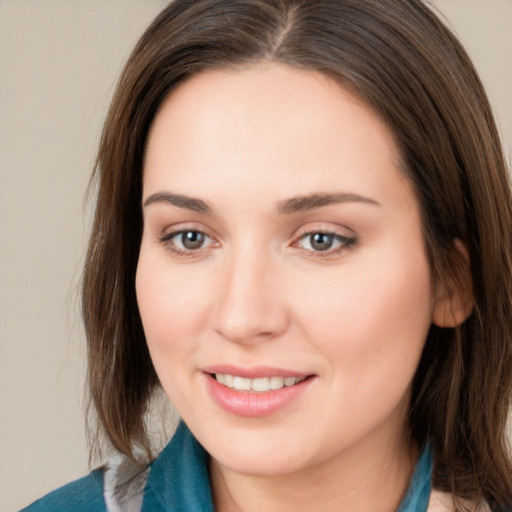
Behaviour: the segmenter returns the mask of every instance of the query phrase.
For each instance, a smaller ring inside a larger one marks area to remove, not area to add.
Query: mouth
[[[268,416],[279,412],[301,399],[309,390],[314,389],[314,383],[317,379],[317,375],[294,369],[290,369],[267,366],[238,366],[227,364],[220,364],[201,368],[201,370],[208,394],[216,404],[229,413],[242,417],[259,417]]]
[[[298,374],[286,370],[270,369],[238,369],[226,367],[222,368],[210,369],[203,373],[207,389],[214,402],[227,412],[240,417],[262,417],[271,415],[287,408],[290,404],[294,403],[310,389],[316,379],[316,375]]]
[[[251,393],[265,393],[271,391],[276,391],[286,387],[292,387],[302,382],[311,377],[312,376],[281,376],[277,375],[268,377],[250,378],[224,373],[212,373],[209,375],[220,384],[236,391],[243,391]]]

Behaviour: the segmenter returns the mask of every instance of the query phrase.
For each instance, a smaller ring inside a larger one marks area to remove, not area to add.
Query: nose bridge
[[[220,281],[220,289],[217,297],[215,326],[218,332],[226,338],[237,343],[247,343],[259,339],[276,337],[286,328],[287,316],[285,305],[280,296],[276,279],[277,272],[276,263],[269,252],[261,248],[249,243],[240,245],[232,250],[231,254],[227,257]]]

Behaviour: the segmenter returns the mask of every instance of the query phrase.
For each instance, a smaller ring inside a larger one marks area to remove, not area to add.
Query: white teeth
[[[288,387],[294,385],[296,383],[296,379],[293,377],[289,377],[284,379],[284,385]]]
[[[282,377],[271,377],[270,380],[270,388],[273,390],[279,389],[283,387],[284,385],[284,378]]]
[[[267,392],[271,390],[277,390],[286,387],[292,386],[303,381],[307,377],[284,377],[276,376],[251,379],[227,374],[216,373],[215,377],[218,382],[238,391]]]
[[[258,392],[262,392],[269,391],[270,389],[270,383],[269,378],[265,377],[264,378],[260,378],[252,379],[251,388],[254,391]]]
[[[250,391],[251,389],[251,379],[247,378],[244,378],[236,376],[234,378],[234,389],[239,390]]]

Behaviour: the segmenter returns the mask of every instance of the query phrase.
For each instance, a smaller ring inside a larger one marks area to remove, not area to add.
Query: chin
[[[243,475],[258,477],[278,477],[288,475],[306,467],[308,463],[296,459],[297,453],[293,456],[288,457],[283,453],[279,453],[279,457],[276,457],[276,451],[269,453],[263,453],[255,449],[255,453],[236,453],[224,451],[219,458],[212,456],[217,462],[231,471]]]
[[[304,448],[307,444],[307,440],[302,441],[290,436],[289,432],[284,436],[277,433],[271,433],[262,428],[256,428],[249,432],[237,433],[230,430],[223,434],[217,431],[209,432],[204,436],[199,432],[198,439],[213,458],[220,464],[230,470],[240,474],[263,477],[270,477],[283,476],[301,470],[309,465],[308,455]]]

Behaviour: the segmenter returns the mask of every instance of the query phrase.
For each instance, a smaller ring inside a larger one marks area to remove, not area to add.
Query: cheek
[[[193,335],[199,333],[204,325],[207,315],[203,306],[205,286],[201,279],[190,279],[186,270],[174,268],[164,256],[155,255],[142,248],[137,269],[136,282],[136,292],[139,309],[147,341],[155,366],[159,363],[158,358],[162,355],[192,350],[191,339],[198,338]]]
[[[349,366],[359,369],[365,364],[372,365],[379,361],[381,365],[388,361],[392,364],[401,364],[401,360],[416,364],[423,347],[431,323],[432,305],[429,265],[422,250],[399,252],[390,247],[386,252],[382,250],[358,259],[356,263],[344,266],[316,281],[307,294],[302,293],[300,302],[295,302],[303,327],[326,350]],[[300,295],[295,291],[295,297]]]
[[[205,283],[200,280],[191,279],[185,268],[175,268],[164,255],[159,255],[149,250],[145,251],[143,246],[140,254],[136,278],[136,291],[138,304],[149,352],[156,372],[162,386],[171,403],[183,414],[191,407],[194,408],[194,401],[182,384],[189,381],[190,374],[195,370],[195,360],[200,338],[200,332],[208,315],[204,297]]]

